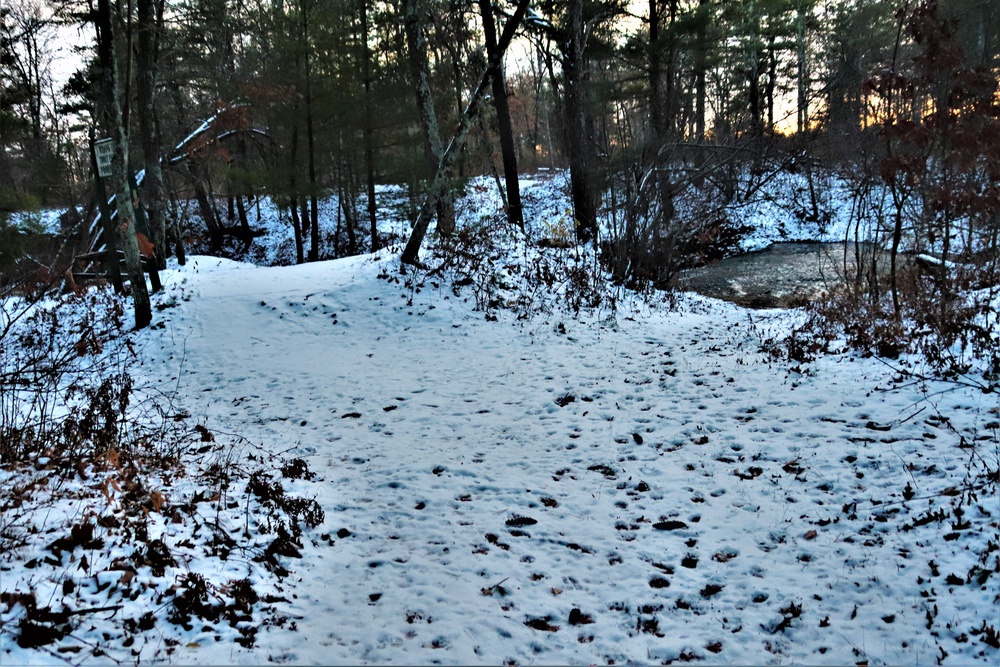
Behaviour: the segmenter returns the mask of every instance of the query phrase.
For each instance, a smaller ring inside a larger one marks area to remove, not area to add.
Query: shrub
[[[967,290],[943,295],[932,279],[918,264],[900,272],[898,287],[902,312],[897,315],[889,293],[879,296],[866,292],[842,289],[810,307],[808,319],[786,341],[788,357],[798,362],[809,361],[818,353],[833,351],[833,342],[841,340],[848,346],[865,354],[893,360],[909,353],[924,362],[932,374],[947,379],[965,378],[980,384],[984,390],[996,390],[1000,385],[1000,325],[996,308],[999,289]]]
[[[132,385],[127,369],[126,345],[120,339],[124,311],[120,300],[108,291],[96,291],[82,295],[70,294],[55,300],[28,300],[13,297],[0,301],[0,346],[5,351],[0,360],[0,463],[31,462],[42,456],[92,459],[123,445]]]
[[[548,312],[555,308],[569,310],[575,314],[603,307],[616,308],[615,296],[592,250],[575,246],[565,247],[559,240],[559,222],[544,230],[536,245],[526,240],[499,219],[487,219],[480,225],[461,228],[453,235],[440,238],[426,250],[427,268],[416,268],[405,284],[411,291],[410,302],[428,284],[435,287],[450,283],[452,292],[457,298],[468,288],[478,310],[485,312],[487,319],[495,319],[499,310],[513,312],[520,320],[538,312]],[[393,280],[387,274],[382,279]]]

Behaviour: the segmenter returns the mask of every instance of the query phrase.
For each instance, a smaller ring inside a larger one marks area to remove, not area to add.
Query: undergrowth
[[[568,312],[575,316],[585,313],[606,313],[612,316],[616,311],[624,289],[611,283],[596,254],[589,248],[558,242],[567,234],[556,226],[547,228],[540,239],[530,240],[498,220],[488,220],[479,225],[464,227],[451,236],[438,238],[427,250],[423,267],[407,269],[405,284],[412,296],[429,286],[450,289],[455,297],[471,298],[477,310],[484,312],[487,320],[495,320],[500,310],[512,313],[519,319],[527,319],[537,313]],[[380,278],[390,279],[385,272]]]
[[[809,306],[806,321],[792,332],[786,341],[788,359],[806,363],[820,354],[850,350],[892,361],[913,377],[932,377],[976,386],[986,394],[1000,391],[1000,321],[997,310],[1000,287],[990,286],[975,290],[967,289],[941,290],[927,275],[911,268],[900,277],[903,310],[897,315],[887,294],[879,298],[868,293],[844,289],[837,290],[825,299]]]
[[[5,645],[40,651],[54,660],[76,663],[85,655],[128,663],[165,658],[181,647],[185,631],[210,632],[215,641],[231,641],[250,648],[262,626],[294,627],[294,621],[281,609],[287,602],[281,582],[291,574],[290,562],[315,543],[309,536],[326,518],[317,502],[300,494],[316,477],[304,459],[276,456],[237,436],[218,438],[205,424],[191,424],[189,413],[172,411],[170,416],[149,398],[137,399],[130,372],[137,357],[133,341],[122,331],[122,301],[105,290],[45,301],[3,300],[0,336],[4,351],[0,366],[0,482],[6,490],[0,505],[0,569],[7,572],[0,585],[0,634]],[[116,619],[99,640],[87,635],[91,616]]]

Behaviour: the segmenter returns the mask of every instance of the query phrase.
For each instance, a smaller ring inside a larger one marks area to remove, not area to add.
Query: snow
[[[159,478],[168,505],[187,503],[213,462],[246,471],[270,460],[304,459],[315,479],[281,479],[286,491],[317,500],[326,518],[304,532],[301,558],[279,558],[288,575],[277,578],[247,555],[263,543],[258,529],[266,517],[236,483],[225,498],[202,502],[180,522],[151,509],[149,539],[163,538],[175,560],[160,577],[143,565],[129,584],[109,565],[132,549],[88,552],[91,580],[76,592],[78,608],[122,607],[88,615],[60,645],[83,647],[76,653],[18,647],[15,628],[25,610],[17,604],[0,605],[0,660],[5,665],[62,662],[101,664],[116,660],[189,664],[646,664],[696,660],[711,664],[925,664],[943,657],[944,664],[996,664],[1000,653],[973,631],[997,620],[997,574],[980,583],[969,575],[989,540],[999,543],[996,486],[980,474],[998,467],[998,397],[956,383],[906,381],[887,363],[841,353],[802,366],[773,355],[774,343],[802,318],[799,311],[753,311],[689,294],[672,310],[652,299],[623,298],[616,307],[574,315],[557,308],[523,317],[501,309],[491,322],[452,276],[402,275],[395,250],[371,255],[290,267],[264,267],[201,255],[164,273],[154,328],[133,334],[139,396],[163,401],[214,435],[213,449],[187,451],[189,474]],[[178,581],[196,571],[220,587],[246,576],[271,610],[250,648],[235,642],[249,622],[172,624],[164,620],[172,598],[130,600],[126,592]],[[70,602],[60,582],[76,566],[29,570],[23,563],[49,555],[50,533],[2,555],[3,592],[35,590],[39,600]],[[122,495],[110,489],[108,498],[53,497],[48,526],[113,510]],[[207,556],[202,547],[212,518],[239,545],[227,561]],[[158,615],[154,628],[123,648],[122,625],[148,611]],[[529,191],[528,201],[559,210],[554,198]],[[7,487],[25,473],[6,469],[0,479]],[[940,509],[946,518],[917,524]]]
[[[48,234],[57,234],[60,230],[60,221],[59,217],[62,211],[51,209],[45,209],[34,212],[18,212],[9,215],[9,222],[12,227]]]

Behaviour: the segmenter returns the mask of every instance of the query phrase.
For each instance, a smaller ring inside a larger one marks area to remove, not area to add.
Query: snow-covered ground
[[[59,493],[18,525],[40,525],[42,532],[0,555],[0,664],[151,662],[186,664],[652,664],[693,661],[703,664],[997,664],[1000,426],[998,397],[957,383],[914,382],[878,360],[839,354],[802,366],[772,353],[773,344],[802,317],[797,311],[751,311],[699,297],[681,297],[675,310],[638,297],[576,317],[557,308],[520,319],[501,308],[488,320],[454,276],[401,275],[393,250],[374,255],[291,267],[259,267],[200,255],[165,273],[153,328],[129,336],[136,353],[137,392],[179,419],[188,434],[184,473],[154,473],[143,541],[122,541],[124,484],[104,483],[116,470],[90,471],[87,481],[60,482]],[[275,539],[274,491],[245,490],[252,471],[264,469],[289,494],[316,501],[299,541]],[[17,643],[29,591],[38,605],[67,610],[72,632],[53,643],[25,648]],[[0,484],[21,489],[48,470],[0,470]],[[204,576],[203,599],[228,603],[226,614],[197,609],[191,572]],[[93,535],[72,534],[57,553],[51,547],[69,523],[93,526]]]

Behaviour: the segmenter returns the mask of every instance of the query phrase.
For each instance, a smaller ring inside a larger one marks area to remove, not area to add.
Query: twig
[[[86,609],[73,610],[56,614],[60,616],[64,615],[67,617],[77,615],[81,615],[94,613],[98,613],[106,611],[116,611],[122,609],[124,605],[111,605],[109,606]]]

